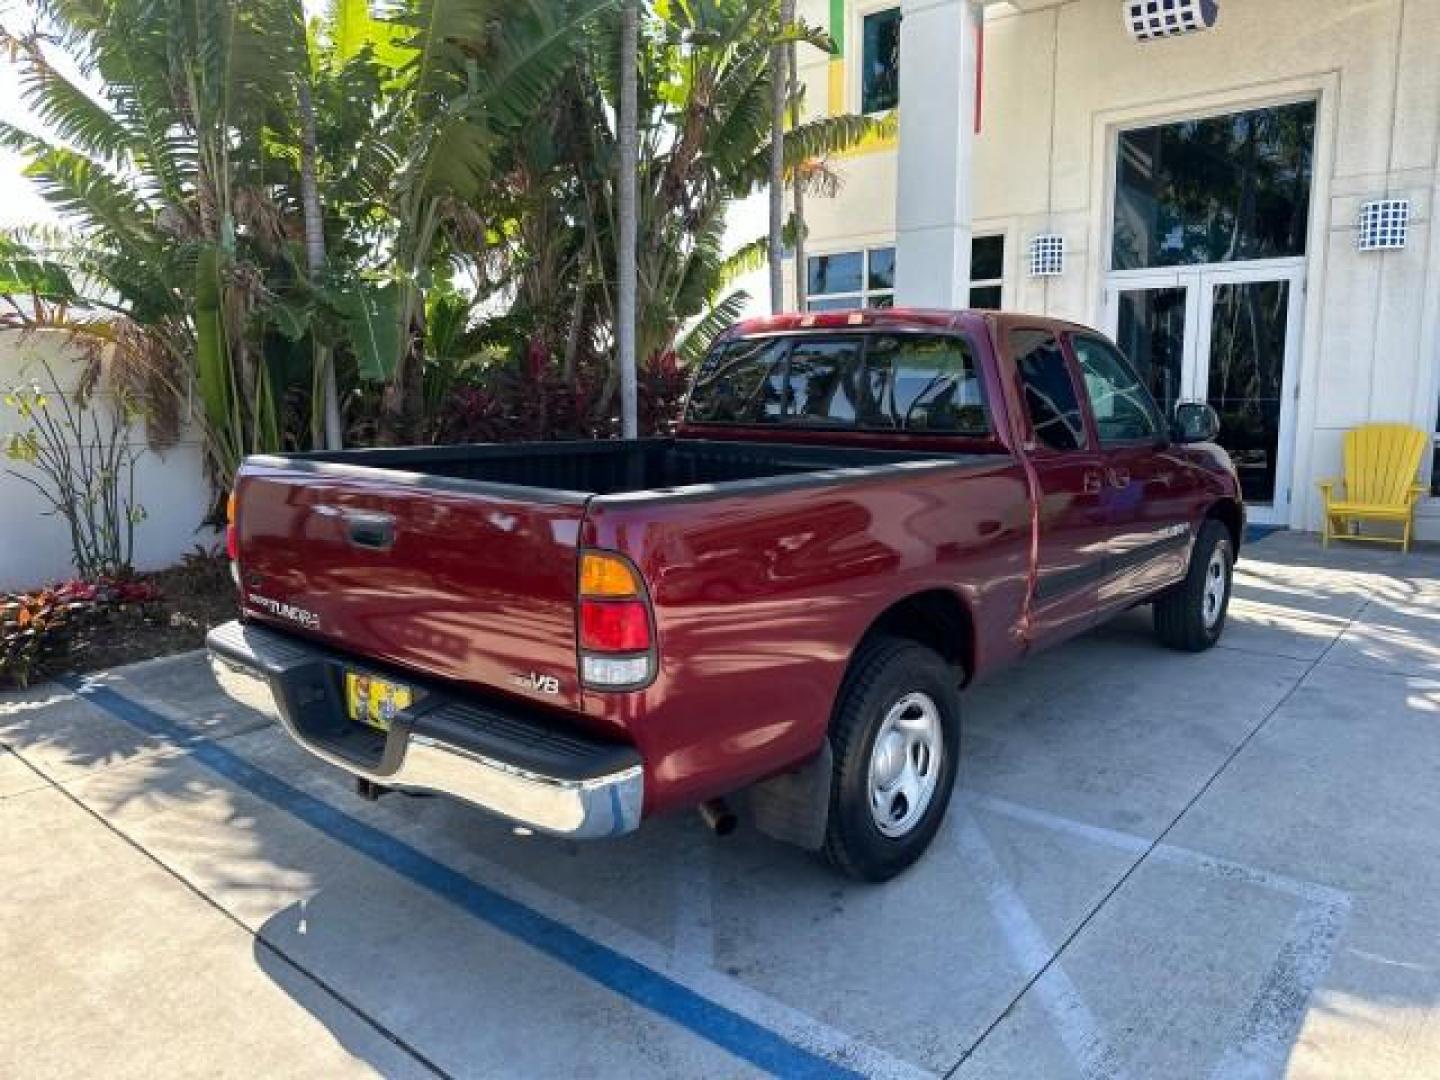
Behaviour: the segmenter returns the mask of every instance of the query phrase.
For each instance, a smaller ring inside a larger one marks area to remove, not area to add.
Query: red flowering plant
[[[440,443],[476,443],[616,438],[619,434],[618,397],[611,389],[609,409],[598,406],[606,390],[604,373],[592,366],[582,367],[570,381],[557,365],[544,363],[544,356],[532,346],[527,349],[520,364],[498,365],[487,370],[482,381],[462,383],[451,389],[438,412],[431,438]],[[673,429],[688,380],[676,353],[667,350],[640,367],[638,385],[639,428],[642,436],[669,434]]]
[[[150,583],[132,579],[103,577],[93,580],[73,580],[32,591],[0,593],[0,686],[26,686],[38,676],[62,667],[78,630],[106,613],[134,604],[151,604],[160,598],[159,591]]]

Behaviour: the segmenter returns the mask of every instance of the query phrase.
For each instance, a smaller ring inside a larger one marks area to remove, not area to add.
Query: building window
[[[891,307],[894,303],[896,252],[894,246],[808,257],[807,311],[845,310],[866,307]],[[1002,305],[1006,238],[1002,235],[976,237],[972,242],[970,308],[998,311]]]
[[[1119,270],[1302,256],[1306,251],[1316,118],[1314,101],[1122,132],[1119,137],[1113,240],[1112,269]]]
[[[807,261],[807,311],[827,311],[854,309],[864,307],[892,307],[894,301],[895,250],[892,246],[859,251],[845,252],[809,257]]]
[[[899,95],[899,56],[901,11],[896,7],[865,15],[862,25],[861,83],[862,97],[862,112],[868,114],[888,111],[897,107]]]
[[[970,307],[975,309],[996,310],[1002,308],[1005,256],[1005,235],[973,237],[970,273]]]

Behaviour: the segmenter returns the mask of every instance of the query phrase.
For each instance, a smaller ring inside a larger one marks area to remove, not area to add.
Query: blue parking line
[[[666,1018],[740,1058],[775,1075],[789,1077],[860,1077],[858,1073],[832,1062],[637,961],[479,883],[404,842],[303,791],[214,742],[202,740],[155,711],[110,689],[71,678],[61,681],[96,706],[142,732],[187,745],[190,756],[210,770],[425,889],[445,899],[490,926],[534,948],[627,999]]]

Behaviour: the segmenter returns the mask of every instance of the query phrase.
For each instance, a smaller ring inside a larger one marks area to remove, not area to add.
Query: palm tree
[[[310,73],[308,69],[298,73],[296,79],[296,94],[300,123],[300,183],[303,214],[306,261],[312,287],[318,287],[325,269],[326,251],[323,218],[317,176],[318,139]],[[317,334],[312,336],[314,389],[311,425],[312,441],[331,451],[344,447],[333,346]]]
[[[791,178],[824,185],[829,179],[823,159],[889,127],[889,121],[855,116],[824,117],[795,126],[777,143],[773,139],[771,50],[778,35],[773,10],[742,0],[713,0],[705,4],[667,4],[647,10],[638,49],[637,274],[636,358],[642,370],[676,351],[683,360],[694,356],[742,309],[747,298],[725,293],[732,277],[764,264],[768,236],[731,253],[724,250],[728,206],[763,189],[773,177],[772,149],[781,152],[782,185]],[[555,217],[573,225],[546,233],[547,243],[594,254],[591,266],[620,266],[617,248],[621,197],[618,180],[619,132],[614,126],[621,83],[617,20],[602,20],[551,121],[569,182],[556,187],[567,208]],[[618,327],[616,297],[603,279],[583,308],[592,326],[581,331],[582,339]],[[567,267],[567,274],[550,279],[552,289],[570,299],[580,263],[528,250],[515,253],[518,260]],[[778,33],[784,39],[830,50],[828,36],[794,23]],[[609,408],[619,383],[619,371],[599,396],[598,409]],[[567,304],[550,302],[548,310],[567,311]]]
[[[365,369],[385,378],[381,436],[393,442],[413,431],[422,394],[425,299],[436,265],[454,257],[463,261],[473,255],[471,240],[486,227],[478,212],[497,177],[499,154],[546,106],[573,58],[574,39],[597,12],[612,6],[615,0],[449,0],[396,0],[382,19],[356,14],[355,38],[385,70],[386,97],[377,118],[376,150],[390,167],[376,171],[386,182],[376,196],[390,218],[382,243],[390,256],[383,270],[351,285],[352,307]]]
[[[781,34],[777,33],[770,50],[769,64],[770,68],[771,119],[769,165],[769,200],[768,259],[771,311],[778,314],[784,307],[783,260],[783,242],[785,191],[784,133],[786,117],[788,70],[788,48]],[[781,0],[779,10],[780,25],[782,33],[794,20],[794,0]]]
[[[638,58],[638,0],[623,0],[620,42],[620,72],[617,169],[617,199],[618,205],[616,335],[620,381],[622,437],[633,440],[638,434],[635,335],[636,328],[637,158],[638,124],[637,106]]]
[[[212,472],[223,484],[244,452],[278,446],[278,416],[271,375],[255,347],[255,322],[263,320],[263,263],[275,215],[255,159],[242,149],[274,104],[273,73],[294,67],[295,41],[283,0],[252,0],[241,6],[217,0],[49,0],[41,6],[48,32],[0,30],[0,46],[16,60],[23,88],[41,131],[0,124],[0,141],[28,157],[27,172],[68,223],[70,231],[38,238],[56,264],[64,266],[84,310],[109,313],[106,319],[72,318],[69,328],[108,348],[124,377],[183,396],[196,378]],[[97,90],[64,74],[71,67],[91,77]],[[11,243],[33,244],[35,235],[12,234]],[[68,55],[68,65],[52,63],[52,49]]]
[[[821,118],[776,136],[771,108],[778,71],[768,61],[776,40],[830,47],[823,35],[796,24],[777,29],[774,10],[742,0],[650,5],[609,0],[392,0],[379,18],[365,0],[337,0],[307,28],[296,0],[44,0],[50,35],[0,32],[0,48],[16,57],[38,130],[0,127],[0,140],[28,154],[32,176],[69,222],[65,233],[0,235],[0,276],[32,299],[2,317],[67,325],[117,358],[112,365],[183,403],[197,384],[211,470],[221,491],[246,452],[339,442],[340,397],[356,438],[373,422],[386,442],[436,430],[417,422],[478,350],[502,347],[565,371],[574,399],[601,384],[587,405],[605,431],[617,395],[630,433],[635,372],[697,354],[745,300],[726,291],[733,273],[764,261],[765,237],[729,255],[723,245],[727,205],[762,189],[780,158],[782,183],[825,180],[824,156],[855,143],[881,126],[860,117]],[[74,63],[51,64],[56,49]]]
[[[0,141],[30,158],[30,174],[70,224],[66,237],[43,237],[48,260],[67,269],[72,289],[105,317],[71,322],[71,328],[117,349],[120,367],[141,370],[185,401],[192,376],[199,388],[212,475],[223,489],[244,453],[277,448],[286,437],[281,412],[287,365],[303,355],[305,375],[289,384],[310,391],[312,442],[340,442],[334,360],[343,353],[355,379],[384,385],[383,430],[392,441],[411,431],[420,398],[428,291],[475,262],[484,243],[483,205],[505,142],[524,127],[572,61],[576,35],[593,13],[615,0],[405,0],[375,19],[366,0],[336,0],[309,36],[297,0],[46,0],[47,34],[3,32],[0,48],[16,56],[38,131],[0,125]],[[62,73],[73,68],[91,75],[95,89]],[[13,234],[7,241],[24,247],[41,238]],[[56,67],[49,54],[57,48],[72,61]]]
[[[805,201],[807,180],[805,167],[798,167],[792,170],[792,197],[795,309],[801,311],[806,309],[808,287],[806,250]],[[787,68],[788,90],[791,105],[789,121],[792,127],[798,127],[802,119],[802,89],[798,76],[798,45],[792,40],[787,47]]]

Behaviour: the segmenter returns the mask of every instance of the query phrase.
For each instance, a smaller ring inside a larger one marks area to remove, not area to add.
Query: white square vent
[[[1213,28],[1218,18],[1218,0],[1123,0],[1122,11],[1128,31],[1135,39],[1143,42]]]
[[[1063,236],[1055,234],[1042,234],[1032,238],[1029,247],[1029,273],[1031,277],[1050,277],[1059,276],[1064,273],[1065,254],[1065,241]]]
[[[1407,246],[1411,202],[1407,199],[1384,199],[1368,201],[1362,204],[1357,225],[1357,248],[1363,252],[1401,250]]]

